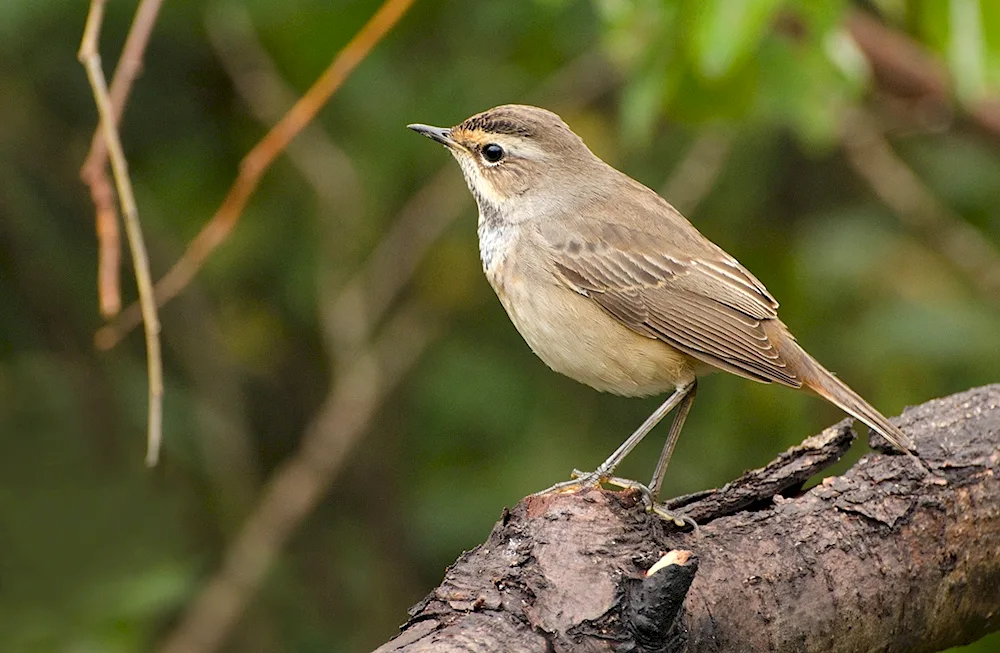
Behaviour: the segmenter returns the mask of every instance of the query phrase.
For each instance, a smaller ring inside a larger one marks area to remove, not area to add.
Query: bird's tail
[[[768,336],[778,347],[783,356],[796,372],[806,388],[837,406],[852,416],[869,426],[902,452],[913,455],[915,451],[913,441],[877,410],[801,348],[783,324],[776,320],[769,324]]]
[[[829,401],[877,432],[893,445],[904,453],[911,454],[915,453],[915,447],[911,439],[879,412],[832,373],[827,370],[807,353],[799,348],[803,361],[803,381],[805,386],[823,398]]]

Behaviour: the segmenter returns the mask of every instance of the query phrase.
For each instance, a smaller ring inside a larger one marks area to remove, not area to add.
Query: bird
[[[445,146],[456,159],[478,207],[478,240],[484,273],[514,325],[534,353],[553,370],[600,391],[631,397],[671,394],[595,471],[555,485],[547,491],[594,487],[613,478],[614,469],[672,409],[676,412],[649,486],[638,484],[655,506],[673,449],[695,397],[699,377],[721,370],[758,382],[777,384],[817,394],[873,429],[899,450],[916,459],[911,439],[800,346],[778,315],[778,302],[749,270],[707,238],[659,194],[599,159],[557,114],[538,107],[510,103],[476,114],[449,129],[414,123],[407,127]]]

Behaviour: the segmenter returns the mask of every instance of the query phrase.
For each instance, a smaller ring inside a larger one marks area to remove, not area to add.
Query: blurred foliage
[[[845,27],[848,0],[540,0],[518,3],[419,0],[322,112],[319,123],[346,155],[358,182],[342,177],[353,204],[329,208],[285,158],[269,172],[232,236],[182,297],[163,310],[167,380],[164,463],[152,472],[141,466],[146,394],[142,338],[137,332],[111,353],[97,354],[91,345],[98,318],[92,205],[77,176],[97,118],[76,52],[85,15],[81,2],[5,0],[0,6],[0,476],[0,651],[148,651],[165,636],[215,567],[269,473],[292,452],[332,381],[319,310],[335,291],[323,274],[343,282],[366,258],[406,200],[441,166],[453,166],[446,154],[403,128],[410,121],[450,124],[498,103],[534,101],[572,65],[607,58],[617,72],[597,95],[578,102],[602,66],[585,64],[581,82],[549,100],[603,157],[658,190],[703,132],[723,133],[732,147],[709,194],[689,216],[703,232],[745,263],[783,303],[782,316],[809,350],[890,416],[910,404],[1000,379],[1000,309],[876,198],[843,158],[838,141],[848,107],[874,104],[872,72]],[[294,537],[228,644],[231,651],[364,651],[386,639],[460,551],[481,542],[505,505],[601,460],[658,402],[600,395],[548,371],[522,343],[479,270],[472,204],[425,259],[405,296],[428,306],[449,328],[382,408],[320,507]],[[234,8],[215,3],[166,3],[124,120],[123,135],[155,269],[162,274],[220,202],[242,156],[265,131],[235,89],[210,42],[207,25]],[[931,190],[995,242],[1000,242],[1000,147],[962,114],[961,105],[1000,93],[1000,4],[983,0],[882,0],[865,4],[895,29],[910,34],[945,62],[958,108],[945,124],[901,130],[893,144]],[[705,381],[674,458],[666,492],[681,493],[718,485],[842,417],[834,408],[787,390],[718,375]],[[373,0],[246,2],[256,34],[288,84],[302,92],[379,4]],[[111,2],[101,49],[109,69],[126,35],[133,3]],[[620,471],[644,480],[661,444],[654,434]],[[963,651],[997,650],[995,635]],[[126,300],[135,296],[126,270]]]
[[[752,123],[759,126],[785,124],[808,144],[830,146],[836,137],[843,108],[859,96],[868,75],[863,57],[842,26],[847,0],[783,2],[779,0],[715,0],[682,2],[598,0],[599,13],[605,26],[608,52],[629,75],[622,91],[623,137],[636,148],[647,142],[664,111],[673,119],[699,123],[714,119]]]

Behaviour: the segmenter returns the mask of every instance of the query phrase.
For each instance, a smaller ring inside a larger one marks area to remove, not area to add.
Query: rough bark
[[[684,532],[645,511],[635,492],[599,490],[529,497],[504,514],[485,543],[461,556],[447,572],[444,581],[413,609],[400,634],[377,651],[479,651],[542,652],[585,651],[912,652],[935,651],[976,640],[1000,626],[1000,384],[976,389],[906,410],[897,423],[915,440],[922,459],[938,477],[925,475],[907,456],[868,454],[843,476],[827,478],[804,493],[798,489],[809,474],[835,460],[851,442],[850,429],[841,424],[785,453],[765,469],[748,473],[720,490],[683,498],[673,503],[701,523],[697,532]]]

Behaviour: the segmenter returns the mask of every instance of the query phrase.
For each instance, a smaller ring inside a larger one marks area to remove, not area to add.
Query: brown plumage
[[[540,233],[551,245],[553,267],[568,286],[600,305],[608,313],[639,334],[661,340],[705,364],[757,381],[809,389],[873,428],[904,452],[915,448],[907,436],[801,348],[777,315],[778,304],[761,282],[732,257],[706,239],[671,206],[643,186],[640,201],[661,204],[658,211],[671,211],[674,217],[667,230],[660,225],[642,225],[642,218],[659,214],[641,206],[632,214],[633,207],[619,205],[618,221],[634,218],[630,227],[614,223],[582,223],[572,236],[550,223],[540,224]],[[692,230],[699,238],[691,238],[687,247],[677,247],[678,229]]]
[[[719,369],[757,381],[810,390],[873,428],[902,451],[911,452],[914,446],[906,435],[803,350],[777,316],[778,303],[760,281],[731,256],[706,238],[667,202],[651,190],[599,160],[556,114],[535,107],[507,105],[483,112],[448,130],[413,124],[414,129],[446,145],[459,162],[480,209],[479,232],[484,269],[510,317],[533,350],[553,369],[603,391],[634,396],[674,391],[662,407],[593,474],[572,486],[600,482],[669,409],[680,405],[652,484],[654,497],[694,393],[697,376]]]

